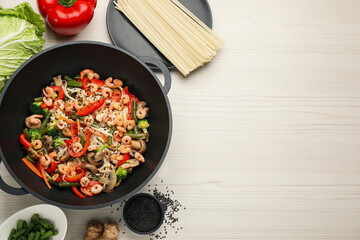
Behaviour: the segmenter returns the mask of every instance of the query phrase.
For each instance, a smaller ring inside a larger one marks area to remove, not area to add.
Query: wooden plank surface
[[[214,30],[228,42],[213,61],[184,79],[177,71],[172,72],[173,84],[169,94],[174,120],[174,128],[171,146],[165,162],[158,173],[150,183],[164,190],[168,187],[174,190],[176,198],[187,208],[178,213],[179,225],[184,228],[176,234],[169,231],[166,239],[360,239],[360,79],[360,2],[355,0],[271,0],[210,0],[214,21]],[[105,21],[107,1],[99,0],[94,19],[87,29],[75,37],[59,37],[48,28],[45,34],[45,48],[62,42],[78,40],[94,40],[110,43]],[[95,217],[121,219],[114,206],[101,209],[88,211],[65,210],[69,221],[69,229],[66,239],[72,240],[81,239],[84,235],[86,222]],[[42,202],[31,196],[12,196],[0,191],[0,223],[17,210]],[[120,239],[150,239],[146,237],[137,236],[122,228],[125,232]],[[21,2],[21,0],[0,0],[0,5],[11,7]],[[7,182],[16,185],[2,165],[0,173]],[[36,10],[36,0],[28,0]]]

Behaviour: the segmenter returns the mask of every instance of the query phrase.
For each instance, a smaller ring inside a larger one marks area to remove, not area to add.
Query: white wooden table
[[[150,183],[162,187],[169,186],[175,193],[176,197],[187,209],[178,214],[183,229],[176,234],[168,232],[168,239],[360,239],[360,26],[360,2],[355,0],[240,0],[210,0],[214,19],[214,30],[228,42],[212,63],[184,78],[177,71],[172,71],[173,83],[169,94],[174,120],[174,128],[171,146],[164,164]],[[63,37],[55,35],[49,28],[45,34],[45,48],[62,42],[78,40],[93,40],[111,43],[106,28],[106,9],[108,1],[99,0],[94,19],[87,29],[75,37]],[[120,218],[119,213],[111,213],[115,208],[106,208],[88,211],[65,210],[69,221],[69,229],[66,239],[80,239],[84,237],[86,223],[93,218]],[[30,195],[12,196],[0,191],[0,223],[13,213],[25,207],[42,202]],[[0,5],[11,8],[23,0],[0,0]],[[123,228],[126,232],[120,239],[150,239],[146,237],[136,236]],[[2,165],[0,172],[7,182],[16,185]],[[35,0],[29,0],[36,10]]]

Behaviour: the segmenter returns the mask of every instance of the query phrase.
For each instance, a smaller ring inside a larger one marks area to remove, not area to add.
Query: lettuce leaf
[[[45,25],[41,16],[33,11],[29,3],[25,2],[12,9],[4,9],[0,7],[0,93],[8,80],[11,76],[28,58],[41,51],[45,40],[41,37],[45,31]]]

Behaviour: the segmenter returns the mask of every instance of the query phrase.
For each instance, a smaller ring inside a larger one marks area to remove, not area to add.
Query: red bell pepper
[[[88,115],[92,113],[98,109],[105,103],[105,99],[101,99],[97,101],[83,107],[78,110],[76,114],[79,116],[84,116]]]
[[[75,194],[81,198],[86,198],[86,196],[79,191],[77,187],[73,186],[72,189]]]
[[[128,153],[126,153],[121,161],[118,161],[117,166],[116,164],[116,169],[122,164],[128,160],[130,159],[130,154]]]
[[[55,171],[56,167],[56,163],[53,161],[51,161],[50,164],[47,169],[44,169],[49,173],[51,173]]]
[[[132,94],[128,91],[128,87],[126,87],[122,89],[123,93],[129,95],[130,100],[128,104],[127,103],[128,109],[128,119],[133,120],[132,113],[133,107],[133,103],[134,101],[139,102],[138,98],[134,95]]]
[[[62,87],[60,86],[54,86],[50,87],[55,91],[58,92],[58,96],[56,100],[63,100],[64,96],[64,92]]]
[[[93,78],[95,79],[91,79],[90,81],[92,81],[90,82],[96,84],[99,88],[105,84],[106,83],[98,79]]]
[[[32,147],[32,144],[26,139],[26,135],[23,133],[21,134],[20,135],[20,143],[26,147]]]
[[[50,27],[56,32],[61,35],[74,35],[82,31],[91,21],[93,17],[95,8],[98,0],[37,0],[38,7],[41,14],[46,20]]]
[[[85,154],[89,146],[90,142],[90,134],[89,130],[86,130],[85,135],[86,138],[85,143],[82,150],[80,152],[76,153],[73,151],[72,144],[76,143],[77,141],[77,139],[71,139],[71,141],[68,147],[68,149],[69,155],[76,158],[77,157],[79,157]]]

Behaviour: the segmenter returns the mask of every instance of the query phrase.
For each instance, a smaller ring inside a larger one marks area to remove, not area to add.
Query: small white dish
[[[58,234],[52,237],[52,240],[64,240],[67,230],[67,219],[63,211],[59,208],[55,206],[47,204],[41,204],[37,205],[34,205],[17,212],[11,216],[5,221],[0,225],[0,239],[8,239],[10,233],[13,228],[16,228],[17,222],[19,220],[26,220],[27,224],[29,225],[32,216],[37,213],[43,218],[51,222],[55,227],[58,231]]]

